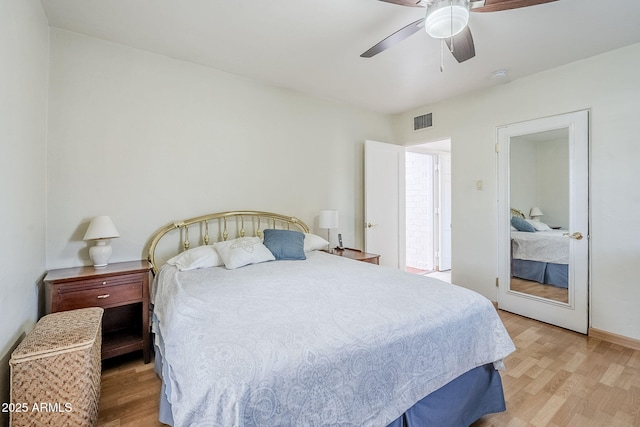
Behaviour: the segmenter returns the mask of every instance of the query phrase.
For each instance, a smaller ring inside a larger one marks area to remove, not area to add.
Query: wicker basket
[[[21,426],[94,426],[97,419],[100,394],[101,359],[101,324],[103,309],[95,307],[49,314],[40,319],[33,330],[29,333],[12,354],[10,362],[11,374],[11,398],[10,425],[14,427]]]

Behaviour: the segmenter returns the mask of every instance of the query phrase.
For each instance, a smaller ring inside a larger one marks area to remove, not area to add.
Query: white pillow
[[[304,244],[304,252],[309,252],[317,250],[327,249],[329,242],[321,237],[314,234],[309,233],[305,233]]]
[[[525,221],[532,225],[535,229],[537,231],[548,231],[552,229],[546,224],[536,220],[526,219],[525,220]]]
[[[258,237],[243,237],[232,240],[214,243],[214,247],[222,259],[227,269],[234,269],[252,264],[275,260],[275,258],[271,251],[262,243]]]
[[[175,266],[181,271],[186,271],[195,269],[212,267],[225,265],[224,264],[218,253],[213,246],[205,245],[190,249],[179,254],[168,260],[167,264]]]

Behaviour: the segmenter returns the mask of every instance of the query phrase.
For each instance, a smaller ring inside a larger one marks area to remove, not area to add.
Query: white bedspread
[[[276,261],[230,270],[219,267],[180,273],[172,266],[163,266],[152,294],[160,333],[164,341],[165,381],[170,383],[173,415],[176,426],[301,426],[306,425],[385,426],[423,397],[474,367],[501,360],[515,349],[491,302],[475,292],[437,280],[350,260],[322,252],[312,252],[306,261]]]
[[[511,231],[512,245],[512,255],[514,259],[519,259],[560,264],[569,264],[569,249],[570,239],[566,236],[562,236],[567,230],[552,230],[548,231],[528,232]]]

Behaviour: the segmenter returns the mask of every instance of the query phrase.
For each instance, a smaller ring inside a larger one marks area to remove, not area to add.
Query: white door
[[[366,252],[380,254],[380,265],[404,269],[404,243],[405,213],[404,209],[405,199],[404,191],[405,177],[405,150],[402,146],[372,141],[365,141],[364,152],[364,197],[365,207],[364,211],[365,247]]]
[[[498,129],[498,251],[498,307],[502,309],[582,333],[587,333],[588,323],[588,283],[589,279],[588,178],[589,169],[588,110],[504,126]],[[541,253],[532,250],[530,254],[520,255],[521,241],[546,236],[544,231],[530,233],[525,231],[523,236],[511,231],[511,209],[518,209],[528,217],[535,206],[544,215],[535,219],[562,230],[548,230],[558,235],[560,243],[568,249],[568,253],[560,251],[557,262],[540,262],[534,259]],[[533,280],[527,271],[523,273],[513,262],[530,267],[532,272],[538,268],[564,268],[569,273],[565,290],[563,285],[544,284],[547,279]],[[519,256],[511,254],[517,248]]]

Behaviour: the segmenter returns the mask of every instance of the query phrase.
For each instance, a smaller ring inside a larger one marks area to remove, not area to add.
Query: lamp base
[[[108,239],[96,241],[96,245],[89,249],[89,254],[95,268],[105,268],[107,265],[112,253],[112,248]]]

